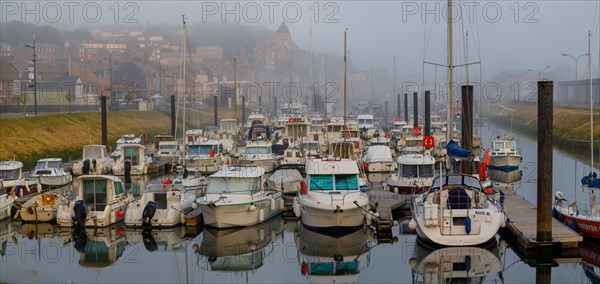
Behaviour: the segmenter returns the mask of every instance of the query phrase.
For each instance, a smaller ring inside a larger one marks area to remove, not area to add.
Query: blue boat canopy
[[[456,141],[452,140],[447,143],[446,148],[448,154],[452,156],[465,158],[469,156],[471,152],[465,149],[460,147]]]
[[[597,175],[595,172],[588,175],[584,176],[581,180],[582,185],[587,185],[588,187],[599,188],[600,188],[600,179],[597,179]],[[591,175],[591,179],[590,181],[590,177]]]

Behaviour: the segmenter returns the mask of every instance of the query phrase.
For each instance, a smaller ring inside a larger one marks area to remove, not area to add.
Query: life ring
[[[413,128],[413,134],[418,137],[419,136],[422,134],[422,130],[421,127],[417,126],[416,126],[414,127]]]
[[[434,137],[432,136],[425,136],[423,139],[423,144],[424,148],[429,149],[433,148],[434,146]]]

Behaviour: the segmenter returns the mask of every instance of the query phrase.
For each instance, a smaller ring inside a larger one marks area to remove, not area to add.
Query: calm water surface
[[[278,218],[260,225],[237,230],[224,230],[178,228],[147,233],[126,229],[122,225],[99,230],[87,229],[85,234],[73,235],[70,230],[60,229],[50,224],[22,224],[10,222],[0,222],[0,282],[91,282],[200,283],[232,283],[237,282],[278,283],[331,282],[401,283],[422,282],[430,283],[455,281],[462,282],[531,283],[536,281],[536,269],[528,265],[501,239],[486,248],[448,248],[432,250],[424,247],[417,242],[415,235],[401,233],[398,227],[393,227],[394,243],[378,243],[373,231],[367,228],[337,239],[305,230],[297,221]],[[582,191],[576,182],[587,166],[556,150],[554,154],[554,189],[563,191],[567,199]],[[529,201],[535,204],[536,188],[536,143],[524,137],[519,137],[518,142],[525,161],[521,165],[522,179],[511,186]],[[591,283],[597,280],[590,271],[587,262],[562,263],[552,269],[552,283]],[[585,260],[598,265],[600,261],[600,248],[587,240],[581,251]],[[505,132],[491,125],[479,132],[487,148],[492,138]],[[151,180],[137,180],[138,188]],[[575,164],[579,171],[575,177]],[[596,265],[595,274],[600,270]]]

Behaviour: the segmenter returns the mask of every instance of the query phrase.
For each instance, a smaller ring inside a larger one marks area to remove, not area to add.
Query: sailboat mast
[[[594,168],[594,135],[593,106],[593,102],[592,79],[592,70],[591,35],[591,31],[588,31],[588,67],[589,83],[590,105],[590,121],[591,125],[590,130],[590,155],[591,159],[590,164],[590,172],[593,172]]]
[[[448,75],[448,96],[447,119],[447,140],[448,142],[453,139],[453,114],[452,107],[453,99],[453,85],[452,87],[453,79],[453,53],[452,49],[453,41],[453,32],[452,21],[453,17],[452,0],[448,0],[448,4],[447,33],[447,53]]]
[[[186,103],[187,99],[186,76],[186,60],[187,32],[187,28],[185,19],[185,15],[182,15],[183,25],[183,40],[182,50],[183,48],[182,57],[182,65],[183,70],[182,75],[183,91],[183,119],[182,128],[184,140],[184,145],[186,143],[185,139],[188,139],[185,137],[186,127]],[[184,155],[186,154],[187,147],[184,146]]]
[[[344,116],[342,133],[343,133],[344,142],[345,142],[346,134],[345,129],[346,131],[347,111],[346,101],[347,75],[347,44],[346,37],[347,31],[345,31],[344,34],[344,74],[343,89],[343,93],[344,97],[343,100],[343,116]]]

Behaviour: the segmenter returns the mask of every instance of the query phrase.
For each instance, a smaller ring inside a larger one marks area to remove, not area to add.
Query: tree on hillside
[[[75,100],[75,93],[70,90],[65,94],[65,99],[66,99],[69,105],[69,109],[68,110],[71,114],[72,104]]]

